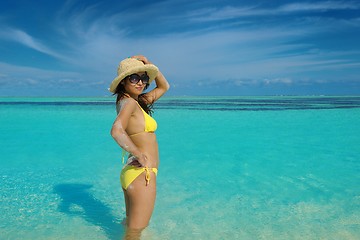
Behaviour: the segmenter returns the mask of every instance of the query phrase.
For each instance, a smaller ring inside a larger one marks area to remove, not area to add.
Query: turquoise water
[[[360,239],[360,97],[274,97],[174,98],[167,97],[155,105],[155,117],[158,123],[157,135],[160,147],[161,164],[159,169],[157,202],[150,226],[143,232],[143,239]],[[109,132],[116,113],[112,98],[0,98],[0,239],[121,239],[124,230],[121,224],[125,214],[122,194],[119,182],[119,173],[121,169],[121,151],[110,136]]]

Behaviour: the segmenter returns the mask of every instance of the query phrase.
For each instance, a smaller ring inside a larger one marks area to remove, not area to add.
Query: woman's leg
[[[125,222],[122,223],[125,224],[127,227],[128,223],[129,207],[129,198],[125,189],[123,187],[124,198],[126,210],[126,215]]]
[[[140,230],[145,228],[148,225],[154,208],[156,196],[156,177],[155,173],[151,171],[150,176],[151,180],[147,186],[146,183],[145,176],[146,172],[144,172],[135,179],[126,190],[127,197],[128,197],[127,201],[128,228],[132,229],[136,229]]]

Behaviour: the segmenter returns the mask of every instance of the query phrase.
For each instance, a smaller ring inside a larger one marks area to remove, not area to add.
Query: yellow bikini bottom
[[[120,179],[122,187],[126,190],[131,183],[141,174],[144,172],[146,172],[146,176],[145,177],[146,181],[146,185],[148,185],[150,181],[150,171],[153,171],[156,176],[158,171],[157,168],[139,167],[132,166],[130,165],[126,165],[122,170],[120,175]]]

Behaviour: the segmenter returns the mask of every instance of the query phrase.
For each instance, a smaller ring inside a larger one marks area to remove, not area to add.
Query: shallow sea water
[[[360,239],[360,97],[280,97],[260,97],[164,98],[155,105],[155,117],[158,123],[157,133],[160,149],[161,163],[157,180],[158,190],[156,206],[150,225],[143,233],[143,239]],[[0,239],[121,239],[124,229],[121,224],[125,214],[122,192],[119,181],[119,173],[121,169],[121,150],[112,139],[109,132],[116,114],[112,98],[0,98]]]

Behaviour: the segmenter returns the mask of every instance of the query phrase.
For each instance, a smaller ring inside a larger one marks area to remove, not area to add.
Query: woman
[[[156,193],[156,176],[159,163],[159,156],[157,140],[154,132],[157,126],[155,121],[151,116],[151,106],[156,101],[169,89],[169,84],[165,78],[155,65],[151,64],[146,57],[140,55],[128,58],[120,62],[118,69],[118,75],[112,82],[109,90],[117,95],[116,106],[118,114],[113,124],[111,131],[112,136],[122,149],[129,153],[127,163],[121,172],[120,177],[125,199],[127,230],[137,231],[139,232],[147,226],[151,217],[154,208]],[[144,94],[141,94],[155,78],[156,88]]]

